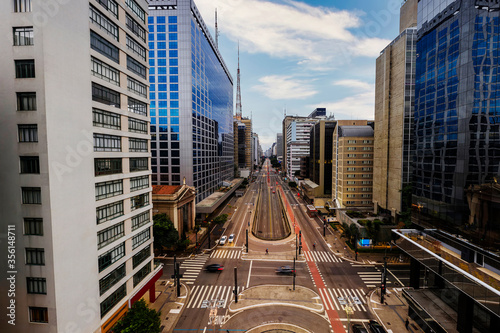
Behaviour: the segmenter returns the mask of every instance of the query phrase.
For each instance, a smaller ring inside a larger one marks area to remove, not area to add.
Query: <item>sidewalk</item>
[[[155,285],[157,298],[155,302],[150,304],[150,308],[161,311],[161,323],[162,333],[172,332],[179,318],[184,306],[188,299],[187,286],[181,283],[180,298],[177,297],[177,289],[170,280],[158,280]]]

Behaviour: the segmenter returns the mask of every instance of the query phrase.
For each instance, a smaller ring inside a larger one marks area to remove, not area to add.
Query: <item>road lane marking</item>
[[[197,290],[199,287],[200,286],[195,286],[191,292],[192,294],[191,298],[188,304],[187,303],[187,308],[189,308],[191,304],[194,300],[194,295]]]
[[[250,263],[250,267],[248,275],[247,283],[246,287],[247,286],[248,289],[251,275],[253,260],[251,260]]]

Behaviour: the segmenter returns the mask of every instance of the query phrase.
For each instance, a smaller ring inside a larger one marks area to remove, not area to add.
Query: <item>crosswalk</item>
[[[219,308],[226,308],[231,300],[234,299],[234,286],[225,286],[203,285],[195,285],[191,292],[190,299],[186,307],[189,308],[209,308],[212,304]],[[238,293],[240,293],[246,288],[242,286],[238,288]]]
[[[304,251],[305,256],[307,261],[324,262],[342,262],[342,260],[331,253],[330,252],[322,251]]]
[[[365,299],[364,291],[362,289],[336,288],[319,288],[319,292],[324,302],[325,309],[328,310],[345,311],[345,308],[348,304],[355,311],[367,312],[367,305]]]
[[[205,264],[209,257],[207,253],[194,258],[185,260],[180,266],[180,270],[185,269],[180,273],[184,276],[180,280],[187,284],[193,284],[200,272],[204,267]]]
[[[230,259],[240,259],[241,257],[242,250],[240,249],[233,249],[235,250],[229,249],[219,249],[213,252],[212,251],[210,258],[216,258],[225,259],[223,258]]]
[[[382,275],[380,271],[374,271],[370,272],[358,272],[358,274],[361,279],[366,285],[369,288],[373,288],[380,284],[381,282],[381,275]]]

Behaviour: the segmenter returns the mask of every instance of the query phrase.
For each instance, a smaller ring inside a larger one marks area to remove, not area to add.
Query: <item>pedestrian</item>
[[[268,253],[268,248],[266,248],[266,256]]]
[[[407,317],[405,323],[405,327],[408,331],[409,322],[409,320]]]

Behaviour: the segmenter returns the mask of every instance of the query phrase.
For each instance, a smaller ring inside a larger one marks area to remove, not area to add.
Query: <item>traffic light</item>
[[[381,292],[384,296],[386,293],[386,288],[385,284],[381,284]]]
[[[297,196],[300,197],[300,193],[297,193]]]

